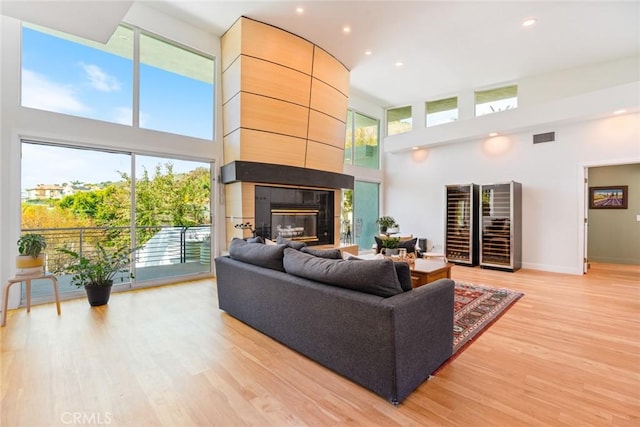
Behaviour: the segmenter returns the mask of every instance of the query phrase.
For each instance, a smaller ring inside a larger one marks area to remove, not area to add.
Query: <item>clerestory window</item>
[[[513,85],[499,88],[475,92],[475,115],[479,116],[507,110],[517,108],[518,104],[517,89],[517,85]]]
[[[404,106],[406,107],[393,108],[386,110],[387,126],[387,134],[388,136],[412,131],[412,106]]]
[[[426,120],[426,126],[429,127],[452,122],[458,120],[458,101],[457,97],[453,97],[449,98],[425,102]]]

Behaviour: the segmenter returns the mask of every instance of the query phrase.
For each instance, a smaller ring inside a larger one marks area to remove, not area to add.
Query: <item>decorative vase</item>
[[[398,248],[384,248],[384,255],[389,256],[391,256],[398,255],[399,251]]]
[[[16,256],[16,262],[15,262],[17,270],[16,275],[19,276],[32,276],[44,273],[45,254],[41,253],[35,258],[30,255],[20,255]]]
[[[110,298],[111,291],[112,287],[112,281],[109,285],[87,285],[84,287],[86,292],[87,298],[91,306],[99,306],[107,304]]]

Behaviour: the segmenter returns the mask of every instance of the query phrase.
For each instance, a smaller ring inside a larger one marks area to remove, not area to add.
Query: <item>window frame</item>
[[[518,85],[514,83],[505,86],[495,87],[490,89],[478,90],[474,91],[474,116],[479,117],[504,111],[517,108],[518,106]],[[493,98],[485,102],[479,103],[478,100],[479,97],[487,97],[491,98],[491,93],[509,92],[513,87],[515,91],[515,96]],[[491,103],[503,101],[515,99],[514,105],[508,105],[503,109],[494,110]],[[479,114],[478,107],[487,106],[493,110]]]
[[[358,111],[354,109],[348,108],[347,111],[347,116],[351,115],[351,129],[345,126],[345,153],[343,156],[343,162],[345,164],[368,169],[377,170],[381,170],[381,158],[380,154],[381,150],[381,120],[372,116]],[[356,131],[357,115],[370,120],[375,121],[377,128],[376,137],[377,145],[377,166],[374,168],[356,163],[357,158],[356,153]],[[350,162],[347,162],[346,156],[347,150],[346,146],[347,142],[347,137],[350,130],[351,133]],[[348,118],[346,125],[350,124]]]
[[[405,105],[405,106],[389,108],[385,110],[386,135],[391,136],[409,132],[413,131],[413,110],[412,105]],[[390,133],[390,123],[401,123],[404,118],[392,121],[389,120],[389,112],[397,110],[403,110],[408,108],[409,112],[409,129],[403,129],[397,132]]]
[[[458,96],[452,96],[444,98],[429,101],[425,101],[425,127],[429,127],[438,126],[444,124],[456,122],[459,118],[459,113]],[[455,111],[455,118],[445,121],[440,121],[429,125],[429,117],[430,113],[428,108],[429,104],[441,103],[445,104],[446,102],[451,100],[455,100],[455,108],[453,109],[441,110],[433,112],[432,114],[442,113],[450,111]]]
[[[22,41],[20,47],[20,106],[26,108],[32,108],[36,110],[52,112],[82,119],[96,120],[102,122],[116,124],[133,128],[148,130],[181,136],[212,142],[216,141],[216,116],[217,112],[216,93],[217,56],[160,35],[133,25],[122,22],[117,26],[132,31],[132,73],[131,92],[132,99],[131,106],[132,112],[131,123],[127,124],[54,110],[46,110],[22,104],[23,92],[23,68],[24,46]],[[173,132],[144,127],[140,127],[140,41],[142,35],[167,44],[171,46],[202,57],[212,61],[211,92],[211,103],[212,107],[211,122],[211,138],[205,138]],[[87,42],[84,46],[93,49],[99,49],[91,45],[96,42],[64,32],[59,31],[40,25],[30,23],[25,21],[20,24],[21,35],[25,28],[40,32],[49,36],[63,39],[71,43],[81,43],[73,39],[79,39]]]

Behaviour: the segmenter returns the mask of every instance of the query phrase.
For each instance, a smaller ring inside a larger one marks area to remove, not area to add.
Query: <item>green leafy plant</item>
[[[131,261],[131,254],[140,248],[132,248],[125,246],[111,250],[104,247],[101,243],[97,243],[95,253],[90,257],[86,257],[66,248],[58,248],[57,251],[70,256],[70,262],[62,265],[57,273],[72,273],[71,284],[80,287],[91,285],[98,286],[106,286],[111,285],[116,274],[129,272],[128,267]],[[129,278],[133,278],[133,274],[129,274]],[[121,277],[121,282],[124,278],[125,277]]]
[[[382,232],[386,232],[387,229],[397,225],[395,220],[393,217],[389,216],[381,216],[375,221],[379,225],[381,233]]]
[[[394,249],[399,247],[400,239],[399,237],[387,237],[382,239],[382,247],[389,249]]]
[[[40,254],[47,246],[46,240],[43,235],[39,234],[31,233],[22,235],[17,242],[19,254],[22,255],[32,256],[33,258],[37,258]]]

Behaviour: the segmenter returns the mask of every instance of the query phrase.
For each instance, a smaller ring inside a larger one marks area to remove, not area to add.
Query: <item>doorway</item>
[[[631,264],[640,265],[640,200],[637,196],[640,191],[640,162],[636,161],[605,162],[582,166],[584,179],[582,187],[582,196],[581,220],[584,224],[582,239],[582,272],[587,274],[590,261],[611,264]],[[623,186],[627,188],[626,207],[618,206],[607,206],[603,207],[591,206],[591,197],[598,194],[597,189],[608,188],[614,186]]]

